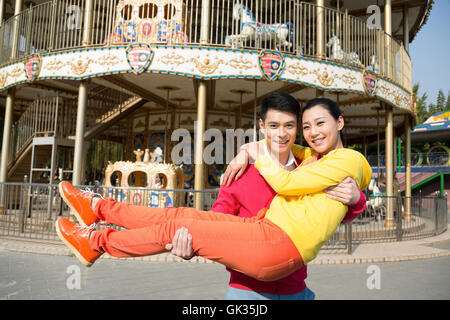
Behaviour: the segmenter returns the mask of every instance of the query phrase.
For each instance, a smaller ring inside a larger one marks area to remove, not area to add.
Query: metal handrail
[[[420,193],[410,197],[399,196],[389,197],[382,195],[367,195],[367,209],[349,224],[339,226],[322,250],[345,248],[350,254],[352,250],[352,243],[378,241],[397,241],[435,236],[447,230],[448,221],[446,197],[434,196],[423,197]],[[70,211],[61,198],[56,184],[26,183],[0,183],[0,194],[3,194],[3,202],[0,208],[0,236],[4,235],[18,237],[57,239],[53,225],[54,221],[62,216],[68,217]],[[174,190],[128,187],[127,188],[98,186],[77,186],[92,188],[93,191],[122,202],[158,207],[175,206],[193,207],[196,200],[195,193],[201,192],[203,196],[203,204],[204,210],[209,210],[217,198],[218,190]],[[394,222],[387,225],[388,217],[387,205],[388,201],[393,205],[391,218]],[[178,205],[174,205],[176,201],[167,202],[168,197],[180,200]],[[408,213],[405,208],[410,208]]]
[[[161,12],[154,18],[156,22],[141,19],[154,14],[150,6],[137,8],[118,7],[128,2],[115,0],[93,0],[92,27],[89,44],[83,44],[84,10],[85,0],[53,0],[25,10],[5,22],[0,29],[0,64],[8,63],[12,57],[19,59],[33,54],[82,47],[86,45],[98,46],[136,42],[146,42],[154,44],[186,44],[257,49],[275,49],[283,53],[315,57],[370,70],[397,83],[408,91],[412,92],[412,79],[411,58],[402,44],[380,29],[371,29],[364,20],[351,16],[346,12],[324,7],[318,17],[316,4],[289,0],[241,0],[253,22],[245,22],[233,6],[240,1],[222,0],[210,0],[210,29],[208,37],[204,42],[200,40],[201,16],[201,0],[172,0],[173,8],[182,8],[179,13],[174,9],[176,19],[164,19]],[[316,21],[323,16],[324,27],[323,43],[317,43]],[[154,29],[161,28],[155,22],[166,23],[156,37],[155,32],[146,34],[144,30],[144,22],[149,22],[148,27]],[[273,28],[288,28],[289,32],[285,34],[269,31]],[[18,34],[15,47],[13,36],[14,26],[17,26]],[[242,29],[250,24],[254,33]],[[328,44],[324,53],[320,53],[321,48]],[[13,47],[18,51],[12,53]]]

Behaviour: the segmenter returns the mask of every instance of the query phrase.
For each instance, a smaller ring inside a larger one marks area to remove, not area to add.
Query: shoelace
[[[104,200],[105,200],[105,199],[101,194],[93,192],[91,189],[87,188],[85,189],[81,189],[80,191],[82,194],[94,197],[95,196],[100,198]]]
[[[94,223],[89,226],[78,225],[77,224],[76,229],[82,233],[89,233],[93,230],[95,229],[97,224],[95,223]]]

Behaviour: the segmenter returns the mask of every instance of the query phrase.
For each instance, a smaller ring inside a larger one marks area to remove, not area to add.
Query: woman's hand
[[[164,247],[169,251],[174,255],[182,258],[185,260],[190,260],[194,256],[194,252],[192,248],[192,236],[188,232],[187,228],[181,227],[183,228],[178,229],[175,234],[171,244],[168,244]]]
[[[236,157],[232,160],[228,166],[222,178],[221,185],[229,186],[233,181],[238,179],[245,171],[249,163],[254,163],[257,157],[260,153],[262,148],[255,141],[251,143],[245,144],[239,149],[241,150]]]
[[[351,205],[356,203],[359,199],[360,195],[360,191],[355,181],[351,178],[347,176],[342,182],[337,185],[330,187],[326,188],[324,191],[329,198],[339,201],[346,205]]]

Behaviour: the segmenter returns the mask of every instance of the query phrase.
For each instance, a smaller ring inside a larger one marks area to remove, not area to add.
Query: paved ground
[[[221,264],[210,263],[206,259],[197,258],[188,263],[167,254],[137,259],[113,259],[105,255],[90,268],[84,268],[60,242],[23,240],[0,238],[0,299],[151,299],[170,300],[187,299],[202,300],[207,299],[222,300],[229,275]],[[353,254],[349,255],[341,248],[323,250],[308,268],[308,278],[307,283],[316,294],[316,299],[450,299],[450,230],[436,237],[409,241],[362,244],[355,246]]]
[[[187,263],[136,261],[108,259],[101,259],[92,268],[84,268],[74,257],[3,251],[0,251],[0,299],[49,299],[53,300],[64,299],[149,299],[176,300],[180,299],[199,300],[207,299],[218,300],[222,299],[225,292],[225,285],[228,279],[228,274],[221,265],[205,263]],[[432,259],[373,264],[347,264],[311,265],[308,270],[308,284],[315,293],[318,300],[329,299],[450,299],[450,256]],[[380,282],[373,280],[378,273]]]

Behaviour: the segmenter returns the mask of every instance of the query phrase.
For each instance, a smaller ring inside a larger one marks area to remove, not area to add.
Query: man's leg
[[[240,289],[229,286],[228,285],[227,290],[224,299],[225,300],[279,300],[279,295],[264,293],[257,292],[248,290]]]
[[[294,294],[280,295],[280,300],[314,300],[315,298],[315,293],[308,288],[304,288],[306,289],[298,293]]]

